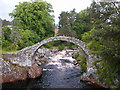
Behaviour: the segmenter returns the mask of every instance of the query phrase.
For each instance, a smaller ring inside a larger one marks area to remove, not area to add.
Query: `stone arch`
[[[96,57],[93,56],[96,56],[91,53],[90,52],[89,50],[83,41],[80,40],[73,37],[59,36],[55,36],[57,37],[51,37],[47,39],[45,39],[40,42],[39,42],[36,44],[32,46],[27,47],[19,51],[16,56],[16,60],[17,64],[24,66],[30,66],[35,62],[34,60],[34,56],[37,50],[43,45],[49,42],[59,40],[70,42],[78,46],[84,51],[87,56],[87,66],[88,68],[92,67],[92,64]],[[24,62],[24,65],[23,64]]]
[[[61,40],[62,41],[70,42],[80,47],[87,56],[88,54],[88,52],[86,52],[85,48],[87,48],[84,42],[83,42],[76,38],[72,37],[60,36],[55,36],[57,37],[53,37],[46,39],[45,39],[39,43],[37,47],[36,46],[36,50],[35,50],[32,58],[34,59],[34,56],[38,49],[43,45],[50,42],[55,41]]]

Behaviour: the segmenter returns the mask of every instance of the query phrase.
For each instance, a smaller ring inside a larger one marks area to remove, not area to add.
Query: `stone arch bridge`
[[[84,42],[80,40],[73,37],[59,36],[55,36],[57,37],[53,37],[46,39],[45,39],[40,42],[39,42],[36,44],[32,46],[27,47],[17,52],[13,53],[10,55],[7,56],[11,59],[12,63],[19,64],[17,65],[24,66],[32,66],[33,62],[34,64],[34,59],[33,58],[36,51],[43,45],[49,42],[59,40],[70,42],[74,44],[79,46],[85,53],[87,56],[87,67],[89,68],[92,66],[92,62],[95,60],[95,56],[91,53],[90,52]]]

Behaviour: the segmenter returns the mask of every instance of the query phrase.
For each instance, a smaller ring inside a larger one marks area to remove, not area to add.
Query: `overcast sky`
[[[93,0],[44,0],[47,1],[49,3],[51,3],[53,7],[54,11],[55,19],[55,23],[57,24],[59,20],[58,17],[62,10],[63,11],[69,11],[75,8],[77,12],[79,12],[84,9],[88,7],[89,5],[90,7],[90,5],[92,1]],[[18,2],[31,1],[29,0],[0,0],[0,18],[9,20],[13,20],[9,17],[9,13],[10,13],[15,9],[15,5],[17,5],[20,3]]]

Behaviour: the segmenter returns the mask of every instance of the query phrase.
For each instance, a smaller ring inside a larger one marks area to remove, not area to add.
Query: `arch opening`
[[[36,53],[40,47],[50,42],[57,41],[64,41],[72,43],[77,46],[80,48],[78,49],[80,49],[84,52],[88,59],[88,55],[85,50],[84,50],[86,46],[85,46],[84,42],[80,41],[80,40],[73,37],[72,37],[58,36],[56,37],[52,37],[44,40],[37,44],[39,45],[37,46],[32,57],[32,60],[35,60],[35,58],[34,58],[36,54]]]

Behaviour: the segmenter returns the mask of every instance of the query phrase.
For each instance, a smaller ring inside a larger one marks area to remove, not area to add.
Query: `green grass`
[[[17,52],[19,50],[12,50],[2,49],[1,52],[3,53],[7,53],[12,52],[10,53],[14,52]]]

